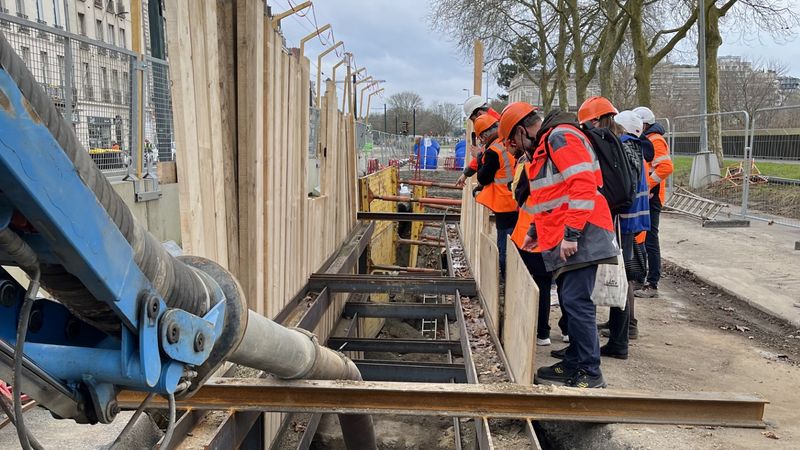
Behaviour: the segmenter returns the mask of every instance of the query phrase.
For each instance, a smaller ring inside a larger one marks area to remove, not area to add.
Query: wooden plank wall
[[[296,49],[286,49],[273,21],[265,15],[263,0],[213,0],[195,3],[188,0],[167,0],[167,25],[177,150],[177,175],[179,182],[182,244],[186,253],[211,258],[235,273],[244,288],[250,309],[273,318],[340,246],[356,223],[358,185],[354,118],[339,111],[335,86],[328,79],[320,107],[319,156],[321,175],[321,197],[306,197],[307,161],[309,139],[310,61]],[[317,331],[324,340],[341,312],[346,296],[337,295]],[[281,414],[267,414],[264,429],[269,443],[280,424]]]
[[[500,308],[499,296],[500,292],[499,287],[499,253],[494,235],[491,236],[485,233],[481,233],[479,240],[480,257],[477,262],[480,276],[476,280],[486,307],[485,313],[489,315],[492,323],[498,329],[502,324],[499,320]]]
[[[370,192],[375,195],[398,195],[398,171],[396,167],[388,167],[359,179],[360,211],[397,212],[397,203],[376,199],[370,200]],[[398,223],[394,221],[377,221],[368,249],[368,257],[371,264],[397,265],[397,229]],[[374,337],[380,331],[385,321],[381,319],[371,318],[362,320],[360,329],[362,337]],[[375,302],[389,302],[389,294],[369,294],[369,300]]]
[[[515,377],[516,382],[522,384],[532,384],[535,370],[536,331],[538,310],[538,289],[521,258],[513,243],[509,238],[507,243],[508,247],[506,274],[504,328],[503,345],[511,370]]]

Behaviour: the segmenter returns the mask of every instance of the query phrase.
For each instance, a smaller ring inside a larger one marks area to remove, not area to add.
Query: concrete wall
[[[133,184],[129,182],[121,182],[113,185],[115,190],[121,197],[139,222],[143,225],[161,241],[173,240],[181,246],[180,220],[178,183],[161,185],[162,195],[160,199],[147,202],[135,202]]]

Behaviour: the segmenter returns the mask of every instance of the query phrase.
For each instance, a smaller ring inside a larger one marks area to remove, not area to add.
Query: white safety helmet
[[[652,110],[647,107],[641,106],[633,109],[632,111],[640,117],[645,124],[651,125],[655,123],[655,116]]]
[[[488,107],[488,105],[483,97],[477,95],[473,95],[466,100],[464,104],[464,111],[465,115],[469,118],[471,117],[475,110],[484,107]]]
[[[621,112],[614,117],[615,122],[623,127],[627,133],[632,134],[636,136],[640,136],[643,130],[643,121],[641,117],[632,111],[626,110]]]

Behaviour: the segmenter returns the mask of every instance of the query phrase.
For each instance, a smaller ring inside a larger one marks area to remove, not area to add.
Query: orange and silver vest
[[[476,201],[496,213],[507,212],[512,212],[517,210],[517,206],[512,193],[507,185],[512,182],[514,177],[515,159],[504,147],[498,138],[485,150],[496,153],[500,163],[500,167],[495,174],[493,182],[483,188],[476,197]]]

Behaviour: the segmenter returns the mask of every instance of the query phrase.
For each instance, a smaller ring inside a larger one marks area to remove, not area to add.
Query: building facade
[[[132,24],[129,0],[0,0],[0,29],[62,113],[72,124],[79,139],[103,169],[119,169],[124,163],[120,153],[130,151],[132,114],[132,78],[135,73],[137,58],[132,49]],[[155,91],[161,89],[160,95],[168,97],[168,82],[152,77],[152,68],[147,77],[144,125],[147,144],[156,145],[160,133],[156,125]],[[148,4],[143,0],[143,30],[144,52],[149,55]],[[171,112],[169,129],[161,146],[169,150],[171,143]],[[165,64],[160,72],[166,76]]]
[[[512,79],[508,90],[509,102],[522,101],[540,106],[544,103],[539,85],[522,74],[519,74]],[[567,83],[567,93],[568,109],[575,111],[579,105],[577,105],[577,97],[575,83],[575,74],[570,74]],[[592,80],[587,87],[587,97],[592,96],[600,95],[600,87],[597,80]],[[553,97],[552,108],[561,108],[557,93]],[[551,92],[554,88],[554,82],[550,86]]]

